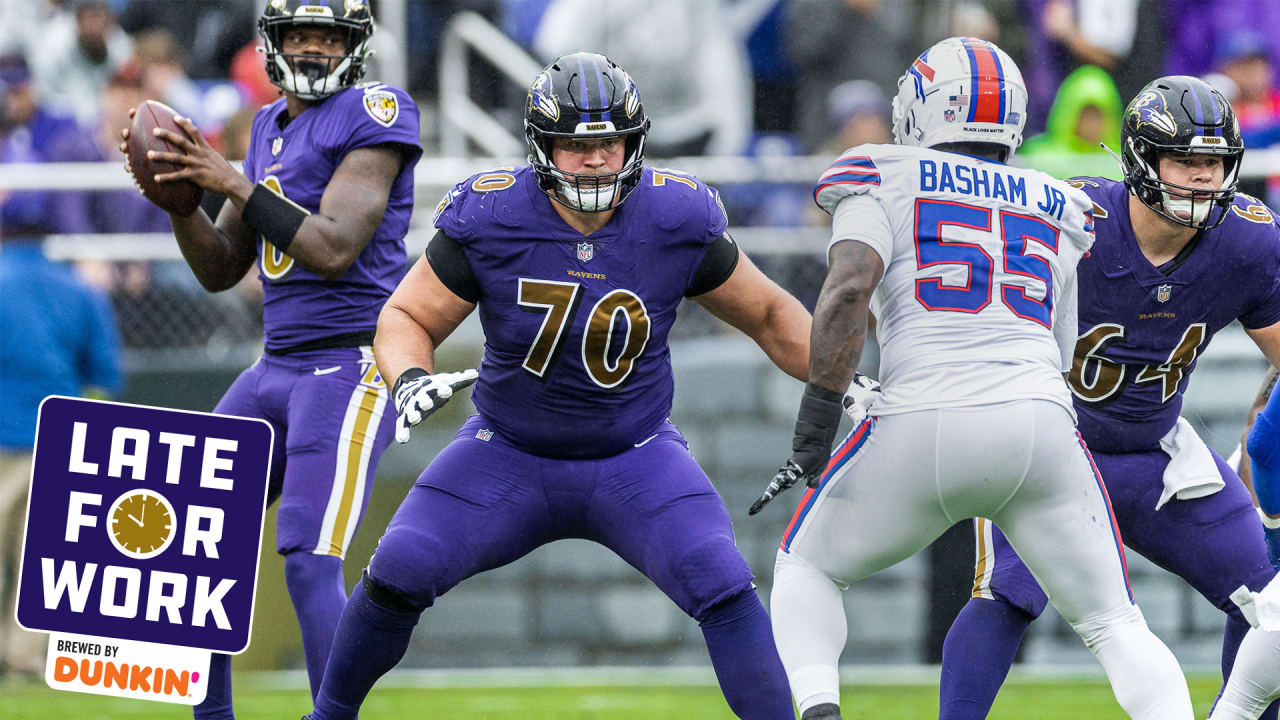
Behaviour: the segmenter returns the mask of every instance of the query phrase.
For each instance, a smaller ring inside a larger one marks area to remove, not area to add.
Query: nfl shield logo
[[[1170,284],[1161,284],[1157,288],[1156,298],[1158,302],[1163,303],[1169,300],[1170,298],[1172,287]]]
[[[477,431],[475,438],[487,442],[491,440],[493,435],[493,431],[489,429],[481,429]]]
[[[272,141],[271,151],[273,156],[277,155],[281,152],[283,145],[283,137],[277,137]]]
[[[593,250],[593,246],[591,243],[583,242],[577,245],[577,256],[580,261],[586,262],[592,259],[594,255]]]

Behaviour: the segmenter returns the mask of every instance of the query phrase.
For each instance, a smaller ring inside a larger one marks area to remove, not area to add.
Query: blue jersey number
[[[993,259],[979,244],[943,239],[945,226],[960,226],[987,232],[992,232],[991,209],[963,203],[920,199],[915,204],[915,228],[917,269],[946,265],[963,265],[967,267],[967,280],[965,285],[947,285],[939,278],[916,279],[915,290],[917,299],[927,310],[978,313],[991,303],[994,266]],[[1000,282],[1001,302],[1018,316],[1051,328],[1053,300],[1052,269],[1044,258],[1026,253],[1032,241],[1057,254],[1059,229],[1036,217],[1001,210],[999,217],[1003,247],[1002,260],[1004,273],[1041,281],[1046,287],[1043,301],[1027,296],[1027,286],[1020,283]]]

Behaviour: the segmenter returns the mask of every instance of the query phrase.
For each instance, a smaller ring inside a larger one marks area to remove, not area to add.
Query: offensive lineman
[[[643,166],[648,119],[635,84],[622,69],[600,54],[579,52],[553,60],[532,82],[524,108],[530,166],[479,174],[455,186],[436,209],[436,235],[379,317],[376,358],[395,383],[399,439],[451,394],[446,375],[435,373],[434,350],[477,307],[487,342],[473,397],[477,411],[424,471],[392,519],[342,616],[313,715],[314,720],[353,719],[375,681],[399,662],[422,612],[462,579],[517,560],[541,545],[563,538],[583,538],[605,545],[647,576],[700,625],[728,707],[740,718],[794,720],[790,696],[765,611],[734,540],[728,511],[669,419],[673,388],[667,337],[682,299],[690,297],[755,340],[781,370],[805,378],[810,318],[801,304],[762,274],[725,233],[727,218],[715,190],[687,174]]]
[[[1237,659],[1237,649],[1249,627],[1231,593],[1242,585],[1258,591],[1275,575],[1249,493],[1232,468],[1212,451],[1178,413],[1194,364],[1215,333],[1237,318],[1273,365],[1280,361],[1280,227],[1264,204],[1235,190],[1243,146],[1232,108],[1222,96],[1198,78],[1171,75],[1151,82],[1127,106],[1122,131],[1123,183],[1096,177],[1073,180],[1093,201],[1097,242],[1079,267],[1079,326],[1069,381],[1082,434],[1107,485],[1125,545],[1184,579],[1227,615],[1221,672],[1267,673],[1266,668],[1280,668],[1280,636],[1257,638]],[[1028,626],[1044,608],[1046,596],[997,527],[977,519],[978,567],[973,596],[956,619],[944,645],[940,713],[944,720],[985,718]]]
[[[804,720],[840,717],[837,664],[848,631],[840,590],[918,551],[961,518],[994,514],[1035,568],[1058,608],[1102,664],[1120,704],[1133,718],[1191,719],[1190,697],[1175,658],[1148,628],[1129,591],[1123,556],[1103,486],[1075,429],[1070,394],[1059,372],[1068,366],[1075,335],[1075,265],[1093,242],[1092,202],[1081,192],[1038,172],[1003,165],[1021,141],[1026,95],[1020,72],[1009,56],[987,41],[950,37],[924,52],[903,75],[894,104],[895,146],[864,145],[847,150],[818,181],[814,199],[833,216],[830,269],[815,310],[809,380],[801,405],[790,459],[754,508],[799,480],[810,486],[786,531],[777,557],[771,609],[779,651]],[[878,319],[883,396],[833,455],[829,452],[841,412],[841,394],[858,364],[867,330],[869,305]]]
[[[188,180],[229,198],[213,223],[203,211],[170,220],[184,256],[204,288],[215,292],[233,287],[256,261],[264,289],[265,354],[235,381],[215,408],[216,413],[262,418],[276,429],[268,501],[279,500],[276,548],[285,558],[285,580],[299,620],[311,690],[318,691],[335,629],[346,599],[342,570],[343,557],[369,500],[378,459],[392,437],[395,415],[388,411],[389,393],[376,368],[371,347],[378,314],[404,272],[404,242],[413,204],[413,168],[421,154],[417,107],[402,89],[375,83],[361,84],[373,22],[367,0],[270,0],[259,21],[270,80],[284,91],[284,97],[258,111],[242,175],[206,143],[189,119],[178,120],[194,141],[162,130],[158,133],[182,149],[182,153],[151,152],[152,158],[186,166],[182,170],[156,176],[156,181]],[[213,655],[207,699],[194,708],[195,718],[232,718],[230,657]]]

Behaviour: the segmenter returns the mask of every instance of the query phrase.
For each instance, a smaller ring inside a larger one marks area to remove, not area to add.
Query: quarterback
[[[156,181],[188,180],[228,198],[215,221],[201,212],[170,219],[183,254],[201,284],[211,292],[232,288],[256,262],[264,288],[265,354],[234,381],[214,412],[266,419],[275,429],[269,500],[279,500],[276,548],[285,558],[285,580],[299,620],[312,691],[319,687],[333,634],[346,599],[342,560],[368,502],[379,457],[392,438],[394,420],[388,390],[375,365],[371,346],[380,310],[405,270],[404,242],[413,204],[413,168],[421,154],[417,108],[403,90],[382,84],[361,84],[373,21],[366,0],[270,0],[259,21],[270,79],[284,91],[284,97],[257,112],[243,174],[234,170],[205,141],[188,119],[179,120],[193,140],[164,133],[183,153],[153,152],[152,157],[186,167],[157,177]],[[195,708],[196,718],[232,718],[230,656],[214,655],[207,700]]]
[[[784,534],[776,562],[771,611],[779,651],[803,720],[840,718],[838,662],[848,632],[841,590],[911,555],[962,518],[994,515],[1026,558],[1056,607],[1102,664],[1119,703],[1133,718],[1190,720],[1192,712],[1187,686],[1173,654],[1151,633],[1129,590],[1122,547],[1099,474],[1075,428],[1070,394],[1060,372],[1068,368],[1076,332],[1076,264],[1094,243],[1094,203],[1082,192],[1044,174],[1003,165],[1020,143],[1027,97],[1019,69],[1001,49],[980,39],[950,37],[922,53],[903,76],[894,103],[894,146],[864,145],[848,149],[817,182],[815,200],[834,216],[828,273],[814,313],[809,377],[796,423],[792,457],[775,477],[761,501],[800,481],[810,485]],[[833,454],[831,448],[841,411],[841,395],[859,362],[871,310],[881,344],[882,397]]]
[[[1274,574],[1249,492],[1230,465],[1211,450],[1179,414],[1192,371],[1214,334],[1237,319],[1273,365],[1280,361],[1280,230],[1272,213],[1260,201],[1235,191],[1243,145],[1231,104],[1201,79],[1173,75],[1150,82],[1128,105],[1121,130],[1123,182],[1091,177],[1072,180],[1091,200],[1097,240],[1079,267],[1078,335],[1068,381],[1082,434],[1105,481],[1125,545],[1180,576],[1227,615],[1221,672],[1265,673],[1267,668],[1280,668],[1280,642],[1260,636],[1237,659],[1237,650],[1249,626],[1231,594],[1242,585],[1259,591]],[[978,553],[973,597],[957,617],[944,646],[940,710],[944,720],[986,717],[1026,629],[1045,607],[1046,595],[1001,531],[1005,525],[976,519]]]
[[[469,576],[516,561],[544,543],[579,537],[605,545],[644,574],[700,625],[728,707],[740,718],[781,720],[794,718],[785,675],[749,568],[736,547],[728,511],[669,419],[673,389],[668,334],[682,299],[691,298],[753,338],[780,368],[799,379],[806,377],[810,317],[801,304],[760,273],[726,233],[727,218],[716,191],[691,175],[642,164],[649,121],[634,81],[603,55],[582,52],[559,57],[536,76],[527,95],[524,116],[531,165],[482,173],[455,186],[439,204],[434,223],[438,232],[388,302],[379,320],[375,349],[379,365],[392,378],[402,438],[472,373],[437,373],[433,350],[477,307],[486,346],[473,394],[477,412],[428,466],[402,502],[344,611],[312,717],[316,720],[353,719],[373,684],[401,659],[420,615],[444,593]]]

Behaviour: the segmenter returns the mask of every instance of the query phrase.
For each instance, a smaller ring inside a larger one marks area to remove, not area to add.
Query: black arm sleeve
[[[726,232],[712,243],[694,276],[690,286],[686,291],[685,297],[697,296],[717,288],[727,280],[736,268],[739,256],[739,248]]]
[[[478,302],[481,296],[480,288],[467,259],[462,245],[455,239],[450,237],[441,231],[437,232],[427,246],[425,254],[432,269],[443,284],[458,297],[472,303]]]

